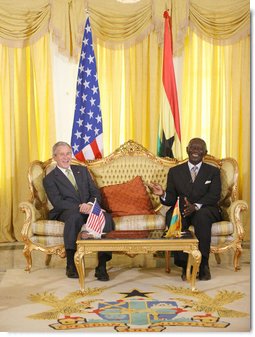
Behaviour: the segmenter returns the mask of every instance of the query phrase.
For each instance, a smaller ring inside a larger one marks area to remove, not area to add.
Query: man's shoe
[[[199,272],[199,280],[204,280],[206,281],[211,279],[211,277],[210,270],[208,265],[205,265]]]
[[[66,276],[69,278],[79,278],[78,273],[75,266],[67,266],[66,269]]]
[[[109,280],[109,276],[107,272],[105,267],[103,266],[98,266],[97,268],[96,266],[95,272],[95,276],[98,280],[103,281],[107,281]]]

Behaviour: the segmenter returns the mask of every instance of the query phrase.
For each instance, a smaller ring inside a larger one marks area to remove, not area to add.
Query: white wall
[[[65,57],[59,54],[57,50],[56,46],[52,45],[52,67],[53,79],[54,101],[55,108],[56,126],[56,141],[65,141],[71,144],[71,137],[74,114],[75,101],[76,83],[77,76],[78,64],[72,63]]]

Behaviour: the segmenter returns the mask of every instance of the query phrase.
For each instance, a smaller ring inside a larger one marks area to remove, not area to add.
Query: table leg
[[[170,258],[171,252],[169,251],[165,251],[165,269],[166,273],[170,273]]]
[[[77,250],[75,254],[74,259],[75,264],[79,277],[80,290],[84,293],[85,291],[85,259],[84,252]]]
[[[188,261],[186,275],[188,281],[190,281],[192,291],[196,291],[197,290],[195,286],[197,273],[198,273],[200,264],[201,262],[201,252],[196,248],[195,248],[188,252]],[[191,266],[192,268],[192,273],[191,270]]]

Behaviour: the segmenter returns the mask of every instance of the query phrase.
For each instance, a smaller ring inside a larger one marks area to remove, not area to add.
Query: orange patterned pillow
[[[139,175],[133,179],[125,183],[107,186],[101,188],[102,200],[102,207],[114,217],[130,215],[135,215],[154,214],[153,206],[142,180],[142,179]]]

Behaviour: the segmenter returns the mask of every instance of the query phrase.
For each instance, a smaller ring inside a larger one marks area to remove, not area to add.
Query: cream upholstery
[[[35,161],[31,163],[28,174],[31,197],[30,201],[20,203],[20,208],[25,214],[25,220],[22,231],[22,237],[25,243],[24,254],[27,260],[26,270],[30,271],[32,264],[31,251],[36,250],[45,252],[47,265],[53,253],[65,258],[65,251],[63,241],[64,222],[47,220],[48,211],[52,207],[47,198],[42,182],[45,175],[55,167],[55,162],[51,159],[45,162]],[[73,159],[73,164],[86,165],[89,169],[93,178],[99,188],[105,186],[127,182],[138,175],[142,177],[144,184],[155,181],[166,187],[166,181],[169,168],[181,163],[174,159],[156,157],[140,145],[132,141],[128,141],[110,155],[100,160],[90,161],[84,164]],[[243,201],[237,200],[238,193],[237,189],[238,169],[236,161],[230,158],[219,160],[208,155],[204,161],[221,168],[222,186],[222,193],[221,204],[224,215],[224,221],[212,225],[212,241],[211,252],[216,254],[217,259],[220,263],[219,254],[231,248],[235,251],[234,265],[235,270],[239,269],[239,259],[242,250],[243,228],[241,220],[241,212],[247,209],[247,204]],[[160,237],[164,231],[165,225],[164,215],[166,210],[160,203],[159,198],[152,194],[146,187],[156,213],[155,215],[133,215],[115,218],[116,230],[150,230],[150,237]]]

